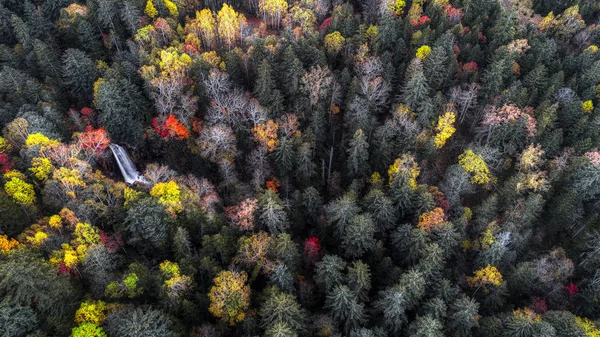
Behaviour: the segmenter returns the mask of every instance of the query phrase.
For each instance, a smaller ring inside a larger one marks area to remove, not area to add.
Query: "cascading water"
[[[109,146],[116,160],[124,179],[127,184],[133,184],[137,182],[147,184],[148,182],[138,171],[128,154],[122,147],[116,144],[110,144]]]

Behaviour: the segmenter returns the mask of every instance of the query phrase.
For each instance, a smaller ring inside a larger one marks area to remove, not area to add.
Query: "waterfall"
[[[116,160],[124,179],[127,184],[133,184],[136,182],[147,184],[148,182],[137,170],[134,164],[126,151],[120,146],[116,144],[110,144],[109,146]]]

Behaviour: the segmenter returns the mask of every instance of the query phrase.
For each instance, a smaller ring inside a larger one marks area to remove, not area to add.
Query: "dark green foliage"
[[[324,290],[329,291],[334,287],[344,282],[345,278],[343,272],[346,267],[346,262],[338,256],[332,255],[325,255],[320,262],[315,263],[315,282],[321,286]]]
[[[144,247],[146,243],[150,243],[150,247],[157,248],[163,246],[167,239],[169,231],[168,224],[168,214],[164,206],[157,201],[151,198],[146,198],[138,200],[128,208],[126,222],[127,226],[126,229],[130,235],[130,243]]]
[[[104,125],[110,136],[113,141],[127,144],[131,146],[140,146],[142,139],[142,123],[147,120],[145,108],[147,101],[142,95],[138,87],[115,69],[111,69],[101,82],[96,84],[94,95],[94,101],[96,108],[100,110],[99,115],[100,122]]]
[[[283,325],[297,332],[303,331],[306,318],[303,310],[297,302],[293,295],[281,292],[273,292],[263,305],[260,313],[261,319],[261,326],[267,329],[276,325]]]
[[[23,253],[15,253],[7,260],[0,264],[0,294],[7,294],[5,299],[10,301],[17,310],[14,314],[30,315],[19,307],[29,307],[33,300],[36,304],[34,310],[40,323],[51,331],[64,332],[71,324],[71,318],[76,308],[77,292],[65,276],[57,275],[56,270],[49,265],[36,258],[28,256]],[[31,327],[31,323],[26,323],[26,327]],[[28,320],[32,320],[31,315]]]
[[[351,218],[345,228],[342,238],[342,242],[341,246],[344,250],[347,256],[355,258],[359,258],[374,248],[376,243],[374,239],[374,236],[376,229],[372,219],[369,214],[360,214],[362,215],[357,215]]]
[[[137,337],[154,337],[165,336],[163,337],[175,336],[175,334],[171,329],[171,322],[162,312],[148,308],[147,309],[135,308],[125,308],[124,310],[113,313],[107,317],[106,328],[110,336]]]
[[[93,85],[98,76],[94,62],[83,51],[76,49],[68,49],[62,57],[62,72],[63,82],[69,91],[73,99],[79,102],[83,105],[87,105],[92,101],[93,89]]]
[[[0,302],[0,332],[2,336],[11,337],[23,336],[35,329],[38,322],[36,314],[33,309],[10,301],[6,299]]]

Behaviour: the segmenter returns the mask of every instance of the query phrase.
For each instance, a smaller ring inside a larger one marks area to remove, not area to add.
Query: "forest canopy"
[[[571,337],[600,336],[600,2],[595,0],[89,0],[0,0],[0,337],[93,337],[342,336]],[[124,177],[123,161],[138,169],[132,181]]]

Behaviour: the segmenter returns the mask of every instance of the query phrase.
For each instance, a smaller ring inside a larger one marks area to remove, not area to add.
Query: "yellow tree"
[[[436,128],[436,134],[434,138],[434,146],[439,149],[443,147],[446,143],[449,138],[455,133],[456,129],[453,125],[456,119],[455,112],[450,111],[439,117],[438,122]]]
[[[345,42],[345,39],[338,30],[325,36],[324,43],[324,45],[327,51],[332,54],[336,54],[340,52],[341,51],[343,47]]]
[[[259,9],[263,16],[263,19],[265,22],[268,16],[270,18],[271,26],[275,26],[279,27],[281,20],[286,13],[288,8],[288,3],[284,0],[259,0]]]
[[[147,17],[154,18],[158,13],[158,12],[156,8],[154,6],[152,0],[147,0],[146,6],[145,9],[145,14],[149,16]]]
[[[176,182],[170,181],[166,183],[158,183],[151,189],[150,193],[153,197],[157,197],[162,204],[168,207],[169,211],[173,213],[180,212],[182,208],[180,200],[180,195],[181,193],[179,187]]]
[[[231,48],[235,43],[235,41],[239,33],[240,29],[239,14],[231,7],[224,2],[222,9],[217,13],[218,33],[220,39],[227,44],[229,51]]]
[[[32,159],[32,167],[28,169],[33,173],[36,178],[41,181],[44,181],[48,179],[53,168],[52,164],[48,158],[37,157]]]
[[[250,301],[250,288],[246,283],[248,277],[246,272],[222,271],[214,279],[214,285],[211,289],[208,295],[211,302],[208,310],[216,317],[232,325],[244,320],[246,310],[248,309]]]
[[[5,192],[11,197],[19,204],[24,205],[30,205],[34,203],[36,199],[33,185],[25,182],[25,176],[21,173],[17,171],[9,171],[4,175],[4,179],[8,181],[4,185]]]
[[[193,27],[196,31],[195,30],[196,35],[201,37],[206,50],[214,46],[214,42],[216,35],[216,21],[213,12],[209,9],[206,8],[196,13],[196,18]]]
[[[269,120],[268,122],[255,125],[252,130],[253,134],[253,139],[261,144],[266,148],[268,152],[273,152],[279,143],[277,136],[277,132],[279,128],[278,124],[273,121],[274,120]]]
[[[476,154],[471,150],[469,149],[464,151],[464,153],[459,156],[459,165],[467,172],[472,174],[471,182],[475,184],[486,185],[494,181],[495,180],[489,171],[489,169],[482,156]]]
[[[467,282],[470,286],[479,288],[482,287],[486,293],[489,290],[485,287],[490,285],[498,287],[502,284],[503,279],[502,275],[495,266],[488,265],[484,268],[480,269],[475,272],[473,277],[467,277]]]

